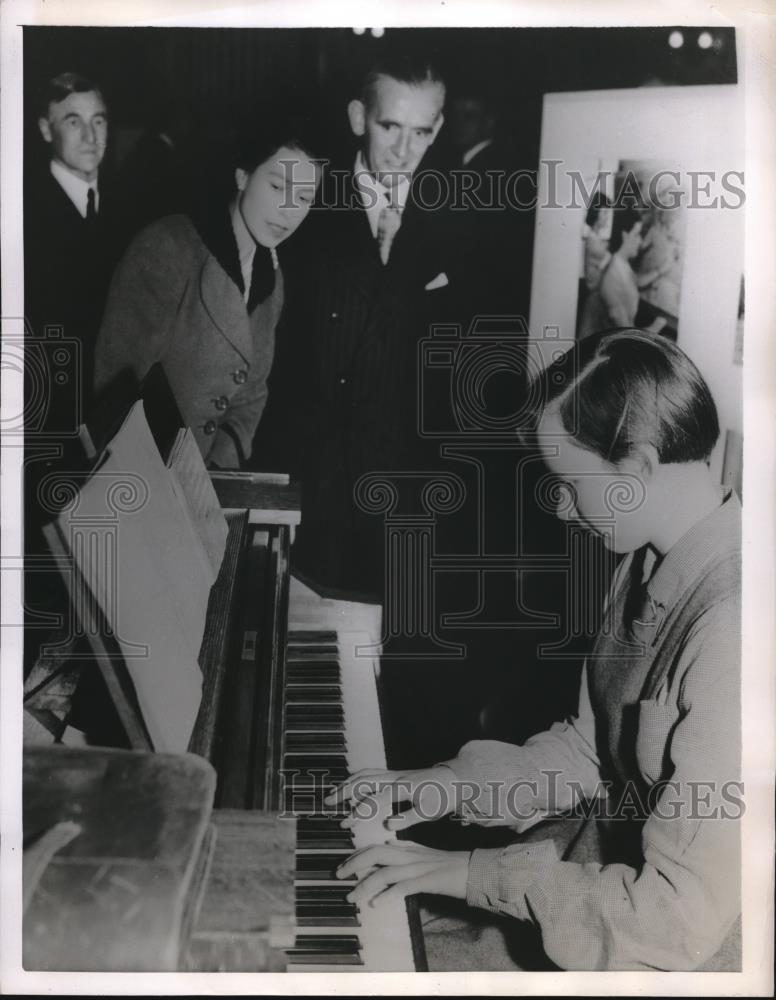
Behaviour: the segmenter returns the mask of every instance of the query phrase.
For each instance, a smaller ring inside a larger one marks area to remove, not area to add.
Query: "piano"
[[[334,870],[354,850],[396,838],[379,820],[365,821],[352,831],[339,827],[343,814],[324,805],[323,796],[348,775],[365,766],[386,767],[379,693],[380,607],[325,599],[289,574],[290,526],[261,524],[261,511],[229,509],[230,533],[222,571],[212,592],[201,661],[207,692],[189,749],[210,759],[218,774],[216,809],[269,809],[296,820],[295,887],[296,939],[287,952],[287,971],[412,971],[426,968],[416,903],[412,900],[361,910],[345,898],[354,883],[337,879]],[[235,483],[216,481],[220,499],[229,508]]]
[[[290,543],[298,510],[286,487],[256,475],[213,477],[228,527],[225,554],[210,594],[199,661],[202,672],[202,702],[187,750],[210,761],[217,775],[213,816],[276,815],[278,823],[296,823],[296,846],[293,864],[295,928],[292,941],[283,944],[287,971],[412,971],[426,968],[415,900],[361,910],[345,898],[354,883],[337,879],[334,870],[353,850],[395,838],[379,821],[364,822],[353,831],[340,828],[342,814],[324,806],[323,797],[347,775],[365,766],[386,766],[379,692],[380,607],[323,599],[289,574]],[[153,750],[141,719],[126,725],[138,708],[108,628],[93,628],[85,629],[112,696],[123,701],[118,707],[130,748]],[[207,955],[182,941],[180,967],[188,971],[262,971],[262,956],[247,947],[236,960],[225,933],[223,950],[210,941]],[[46,534],[57,556],[55,535]],[[196,920],[191,931],[193,942],[198,938]],[[36,676],[36,695],[45,689]],[[260,497],[261,507],[251,505],[251,497]]]

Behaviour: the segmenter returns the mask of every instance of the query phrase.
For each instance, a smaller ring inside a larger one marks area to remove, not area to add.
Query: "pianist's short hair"
[[[707,461],[719,436],[719,425],[716,407],[708,386],[695,365],[675,343],[660,335],[633,328],[606,331],[586,337],[545,370],[534,383],[530,396],[533,402],[534,430],[544,411],[550,408],[558,412],[562,424],[578,445],[615,464],[630,455],[638,444],[648,443],[654,446],[662,463]]]
[[[101,87],[89,78],[74,72],[63,72],[49,80],[42,88],[40,94],[38,111],[39,117],[47,118],[51,104],[59,103],[67,98],[70,94],[96,92],[104,102],[105,97]]]
[[[421,55],[411,50],[401,49],[388,51],[372,63],[363,78],[360,97],[365,108],[369,109],[372,105],[380,78],[388,77],[400,83],[415,86],[420,86],[428,83],[439,84],[445,92],[445,83],[437,66],[425,55]]]

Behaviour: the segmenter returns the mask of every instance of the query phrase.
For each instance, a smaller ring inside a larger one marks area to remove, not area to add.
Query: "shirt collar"
[[[734,492],[727,487],[720,490],[721,504],[686,532],[666,554],[647,582],[646,589],[649,598],[656,605],[669,610],[688,587],[703,574],[704,569],[726,556],[740,551],[741,515],[741,504]]]
[[[410,185],[410,177],[402,176],[395,188],[389,189],[379,181],[367,168],[361,150],[356,157],[354,171],[356,187],[359,191],[365,208],[369,209],[375,207],[383,208],[386,204],[396,205],[401,213],[404,210],[408,196]]]
[[[91,188],[95,193],[95,209],[99,211],[99,193],[97,181],[88,182],[77,176],[69,170],[58,160],[52,159],[50,163],[51,174],[60,185],[81,216],[85,219],[87,212],[88,192]]]

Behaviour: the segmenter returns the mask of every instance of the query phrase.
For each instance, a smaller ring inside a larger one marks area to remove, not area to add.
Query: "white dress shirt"
[[[87,214],[88,192],[90,188],[95,191],[95,211],[99,212],[99,191],[96,180],[90,183],[75,175],[57,159],[51,159],[50,164],[51,174],[60,185],[81,216],[84,220]]]
[[[375,176],[367,170],[361,151],[356,156],[354,171],[356,187],[360,194],[363,205],[366,211],[372,234],[376,239],[379,218],[383,208],[390,204],[396,205],[401,213],[404,210],[409,192],[410,180],[408,176],[403,176],[393,189],[388,188],[377,180]]]

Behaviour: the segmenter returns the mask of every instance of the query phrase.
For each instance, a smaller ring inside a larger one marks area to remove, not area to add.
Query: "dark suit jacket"
[[[452,283],[455,269],[439,218],[419,208],[410,195],[387,265],[383,265],[365,212],[348,173],[348,182],[334,194],[324,191],[324,207],[316,209],[290,262],[284,265],[287,276],[287,311],[279,337],[268,408],[254,453],[264,455],[269,464],[299,473],[302,483],[302,520],[291,558],[296,568],[326,592],[375,597],[382,596],[384,531],[382,516],[362,513],[353,498],[354,485],[363,473],[408,469],[423,463],[417,406],[419,344],[433,322],[452,322],[450,286],[427,291],[424,286],[444,272]]]
[[[80,370],[70,378],[68,400],[58,388],[58,402],[50,414],[48,429],[53,432],[73,431],[73,406],[82,417],[88,408],[92,378],[94,348],[112,267],[117,256],[118,248],[112,221],[111,193],[106,184],[100,183],[100,208],[96,225],[92,227],[82,217],[46,165],[44,170],[34,173],[25,180],[24,201],[25,314],[35,336],[43,337],[47,326],[62,327],[65,338],[76,339],[80,348]]]

